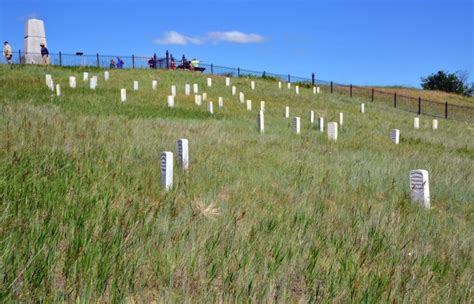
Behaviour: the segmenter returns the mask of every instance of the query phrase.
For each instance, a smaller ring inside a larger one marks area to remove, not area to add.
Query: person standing
[[[49,65],[50,62],[49,57],[49,52],[47,48],[46,48],[44,43],[42,43],[40,44],[41,48],[41,55],[42,57],[41,64],[48,65]]]
[[[8,42],[9,41],[5,41],[4,43],[3,54],[8,64],[12,64],[13,53],[12,52],[11,47]]]
[[[122,69],[124,65],[124,62],[121,57],[117,57],[117,61],[116,66],[118,69]]]

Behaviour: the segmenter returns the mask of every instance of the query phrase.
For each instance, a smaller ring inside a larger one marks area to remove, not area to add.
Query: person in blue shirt
[[[116,67],[119,69],[123,68],[124,62],[121,57],[117,57],[117,60]]]
[[[47,48],[46,48],[44,43],[42,43],[40,44],[41,48],[41,58],[42,56],[41,64],[48,65],[49,65],[50,62],[49,57],[49,52]]]

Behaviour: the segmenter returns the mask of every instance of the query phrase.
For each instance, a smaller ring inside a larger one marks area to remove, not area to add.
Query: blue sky
[[[473,9],[472,0],[400,0],[272,1],[139,1],[100,1],[0,0],[0,40],[9,40],[14,50],[23,49],[24,22],[29,16],[44,20],[50,52],[74,53],[81,50],[85,53],[150,55],[156,52],[160,57],[167,49],[179,59],[183,53],[189,58],[195,57],[205,62],[219,65],[307,77],[314,71],[318,79],[358,85],[394,85],[419,86],[420,78],[441,69],[450,71],[467,70],[471,75],[470,80],[474,82]]]

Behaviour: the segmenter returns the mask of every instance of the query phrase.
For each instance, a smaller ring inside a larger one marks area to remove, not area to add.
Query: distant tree
[[[452,93],[460,94],[468,96],[472,96],[474,93],[474,83],[468,84],[467,82],[469,75],[467,71],[459,71],[454,73],[450,73],[445,71],[439,71],[436,73],[432,74],[425,78],[421,78],[422,83],[421,84],[422,88],[426,90],[437,90]]]

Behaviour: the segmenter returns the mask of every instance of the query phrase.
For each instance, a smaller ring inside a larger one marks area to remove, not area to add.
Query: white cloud
[[[227,32],[211,32],[207,34],[208,40],[214,42],[219,42],[221,41],[235,43],[259,43],[264,41],[264,38],[260,35],[252,33],[248,34],[243,33],[238,31],[231,31]]]
[[[238,31],[218,32],[210,32],[203,36],[187,36],[174,31],[165,32],[164,37],[155,39],[153,42],[157,44],[172,45],[203,44],[208,42],[215,43],[223,42],[244,44],[247,43],[259,43],[265,40],[263,36],[256,34],[252,33],[248,34]]]
[[[163,38],[158,38],[153,41],[157,44],[174,45],[185,45],[189,43],[197,44],[201,43],[200,42],[198,38],[190,37],[185,36],[175,31],[169,31],[171,32],[166,32]]]

